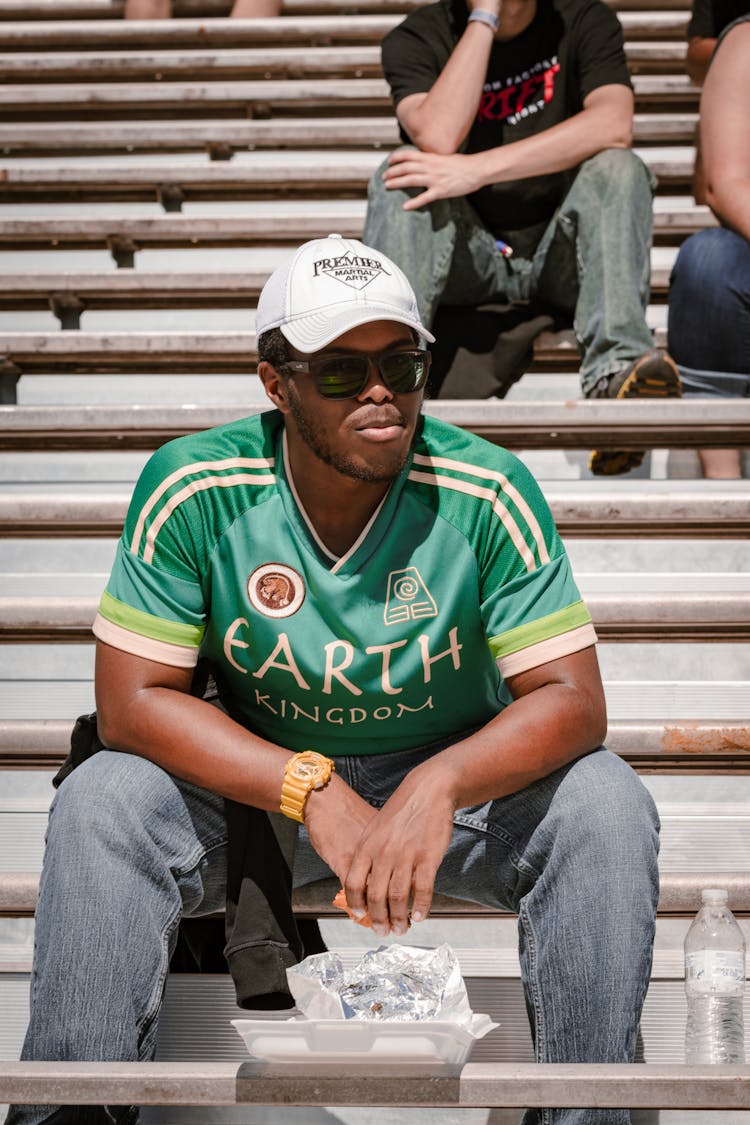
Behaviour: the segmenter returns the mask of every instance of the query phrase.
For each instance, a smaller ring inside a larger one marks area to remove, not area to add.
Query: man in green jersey
[[[639,1015],[649,977],[657,888],[658,823],[651,798],[631,769],[601,746],[607,722],[592,625],[542,493],[521,462],[506,451],[420,413],[431,342],[407,280],[390,259],[358,242],[335,235],[305,244],[272,275],[257,310],[259,374],[274,410],[170,443],[152,457],[138,482],[97,620],[96,697],[102,749],[64,780],[53,806],[38,917],[34,995],[25,1058],[152,1058],[164,981],[179,919],[222,908],[228,871],[225,799],[300,826],[293,876],[297,884],[336,874],[355,917],[369,913],[376,936],[401,935],[428,915],[434,890],[518,912],[522,974],[538,1059],[546,1061],[625,1061],[633,1057]],[[189,693],[198,656],[208,661],[220,685],[225,711]],[[544,1121],[625,1123],[626,1111],[560,1111]],[[15,1107],[12,1124],[46,1119],[40,1108]],[[81,1120],[62,1108],[54,1123]]]

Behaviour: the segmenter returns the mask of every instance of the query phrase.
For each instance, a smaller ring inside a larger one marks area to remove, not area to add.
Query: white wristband
[[[495,32],[498,30],[499,24],[498,16],[493,12],[483,9],[478,8],[471,11],[468,17],[468,22],[474,21],[483,23],[487,25]]]

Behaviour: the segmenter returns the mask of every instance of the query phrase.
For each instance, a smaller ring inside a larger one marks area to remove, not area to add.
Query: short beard
[[[301,438],[319,459],[346,477],[370,484],[389,482],[396,479],[407,462],[410,450],[406,450],[392,466],[375,467],[354,461],[346,455],[335,452],[322,440],[316,431],[311,420],[304,410],[296,390],[291,380],[286,380],[289,409]]]

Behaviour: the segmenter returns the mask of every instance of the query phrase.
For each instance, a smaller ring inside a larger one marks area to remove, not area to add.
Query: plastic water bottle
[[[743,1013],[743,998],[745,978],[745,941],[742,931],[727,905],[728,891],[717,889],[705,889],[702,893],[702,907],[690,926],[685,942],[685,985],[688,1006],[685,1055],[688,1064],[728,1064],[745,1062]]]

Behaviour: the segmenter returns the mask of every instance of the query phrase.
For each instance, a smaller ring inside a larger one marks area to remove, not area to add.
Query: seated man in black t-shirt
[[[679,373],[669,356],[658,354],[644,316],[649,293],[653,186],[647,167],[631,152],[633,98],[618,19],[601,0],[468,0],[443,0],[412,12],[383,42],[383,67],[392,92],[403,139],[415,146],[394,151],[370,183],[364,239],[399,262],[417,293],[424,322],[431,324],[439,306],[475,306],[494,299],[517,306],[537,304],[571,315],[582,355],[581,382],[586,397],[679,396]],[[641,453],[612,451],[592,453],[591,470],[599,475],[626,472],[641,463]]]

